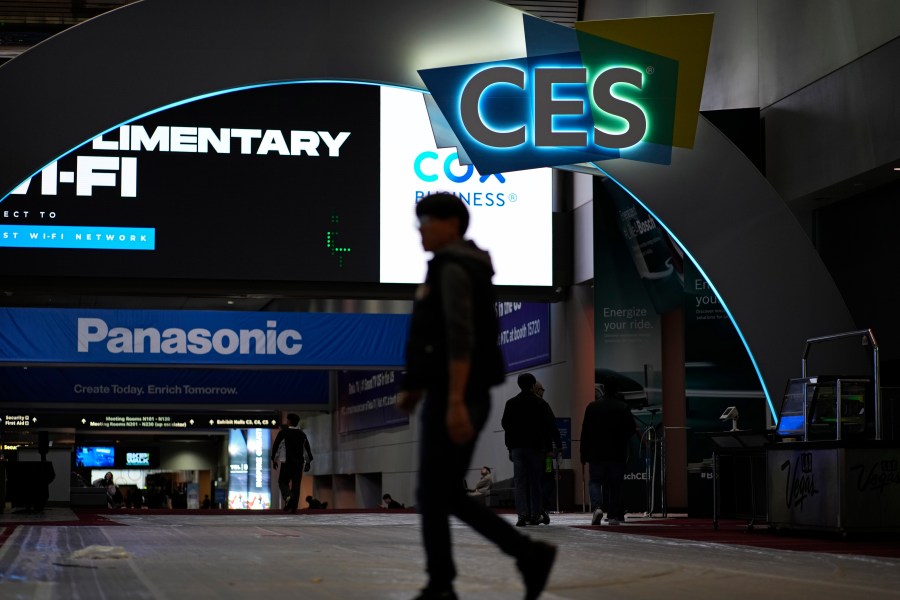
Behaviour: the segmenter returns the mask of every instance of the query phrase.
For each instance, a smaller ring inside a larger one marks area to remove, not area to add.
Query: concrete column
[[[665,428],[666,492],[666,506],[668,512],[687,512],[687,458],[686,445],[687,433],[685,428],[686,416],[684,325],[684,311],[682,307],[661,315],[663,423]]]
[[[583,494],[589,511],[589,501],[580,460],[580,437],[585,408],[594,398],[593,390],[595,366],[594,335],[594,297],[592,285],[581,285],[572,287],[572,293],[569,303],[569,329],[571,333],[570,354],[572,365],[572,397],[571,404],[572,426],[572,465],[575,472],[575,504],[580,510]]]

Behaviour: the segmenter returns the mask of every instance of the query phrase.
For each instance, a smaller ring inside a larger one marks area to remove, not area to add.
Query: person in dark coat
[[[300,497],[300,485],[303,471],[309,471],[309,466],[313,458],[308,438],[299,426],[300,416],[291,412],[287,417],[289,426],[281,430],[276,437],[272,447],[272,463],[275,470],[280,470],[278,481],[279,488],[284,502],[284,511],[296,513]]]
[[[549,524],[549,516],[543,508],[542,483],[547,447],[558,433],[555,426],[555,418],[548,404],[533,392],[537,383],[533,373],[523,373],[516,379],[521,392],[507,401],[501,421],[501,425],[504,429],[505,443],[514,467],[514,498],[518,515],[517,526]]]
[[[595,388],[595,400],[586,407],[582,427],[580,447],[582,465],[589,464],[589,489],[592,512],[592,525],[600,525],[603,515],[604,498],[609,499],[605,505],[608,512],[607,524],[616,525],[624,520],[624,507],[623,503],[624,479],[629,440],[633,435],[640,436],[630,409],[622,402],[606,397],[602,385],[598,384]]]
[[[382,496],[383,504],[384,508],[389,509],[402,509],[406,507],[403,504],[393,499],[391,495],[386,493]]]
[[[497,344],[499,329],[492,281],[493,269],[489,254],[463,238],[470,218],[465,203],[450,193],[435,193],[421,199],[416,206],[423,249],[433,253],[424,282],[416,291],[406,349],[406,374],[397,406],[411,412],[422,400],[417,506],[421,516],[428,583],[415,600],[457,600],[452,584],[457,574],[452,556],[449,516],[455,516],[495,544],[504,553],[515,558],[525,584],[525,600],[535,600],[544,589],[557,553],[555,546],[523,536],[507,521],[466,493],[464,480],[477,439],[490,412],[490,388],[504,380],[503,359]]]

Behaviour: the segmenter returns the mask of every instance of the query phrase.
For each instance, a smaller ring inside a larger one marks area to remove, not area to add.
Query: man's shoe
[[[608,518],[607,520],[607,524],[612,526],[616,526],[620,525],[620,521],[618,519],[612,518]]]
[[[517,527],[523,527],[529,524],[527,518],[519,514],[516,524]]]
[[[602,523],[603,513],[601,509],[598,509],[593,512],[591,524],[593,526],[600,526]]]
[[[448,589],[439,591],[432,588],[426,587],[412,600],[459,600],[453,589]]]
[[[525,555],[517,560],[517,566],[522,575],[526,591],[524,600],[536,600],[544,590],[555,560],[557,550],[556,546],[540,541],[532,541]]]
[[[542,524],[542,516],[540,515],[534,515],[529,517],[527,524],[536,526]]]

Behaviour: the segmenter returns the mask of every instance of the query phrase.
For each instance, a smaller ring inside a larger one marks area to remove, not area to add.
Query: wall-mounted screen
[[[115,466],[115,448],[106,446],[79,446],[75,448],[75,467],[111,468]]]
[[[460,162],[454,148],[436,148],[422,92],[357,83],[305,83],[299,82],[242,89],[180,104],[111,129],[43,168],[0,201],[0,275],[314,282],[409,283],[422,281],[425,259],[414,222],[414,202],[430,191],[449,191],[460,196],[471,208],[471,237],[493,254],[497,285],[551,286],[552,282],[552,173],[551,169],[483,175]]]
[[[151,455],[149,451],[125,451],[125,467],[151,467]]]

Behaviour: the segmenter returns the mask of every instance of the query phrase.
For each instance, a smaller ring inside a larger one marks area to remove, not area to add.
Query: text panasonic
[[[243,355],[296,355],[302,350],[302,335],[295,329],[278,330],[276,320],[266,321],[266,329],[244,329],[236,330],[224,328],[213,331],[200,327],[187,330],[178,328],[110,327],[105,320],[98,318],[78,318],[77,350],[81,353],[91,352],[92,344],[104,344],[108,352],[114,354],[191,354],[204,355],[212,352],[222,355],[238,354]]]

